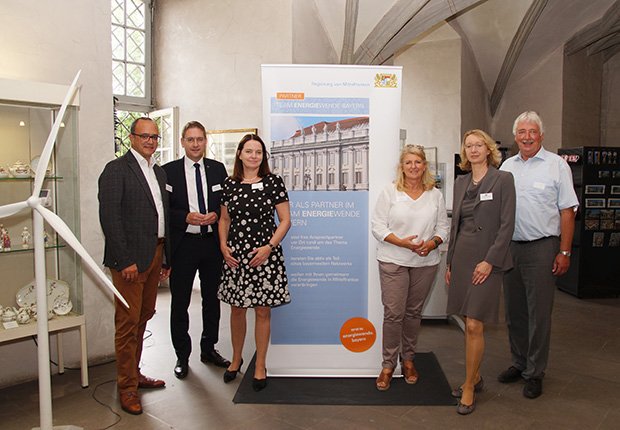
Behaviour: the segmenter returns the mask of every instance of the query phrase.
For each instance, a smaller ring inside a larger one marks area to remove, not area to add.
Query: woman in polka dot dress
[[[246,331],[246,313],[248,308],[255,308],[255,320],[256,363],[253,384],[254,390],[259,391],[266,387],[266,356],[270,335],[270,308],[290,302],[290,298],[281,242],[291,225],[288,195],[282,179],[270,172],[265,145],[258,135],[249,134],[244,136],[238,145],[233,173],[224,183],[221,199],[222,204],[219,225],[220,246],[225,262],[218,294],[220,300],[231,305],[231,336],[233,347],[233,360],[224,375],[224,382],[232,382],[242,365],[242,352]],[[274,217],[274,209],[280,222],[276,228]]]

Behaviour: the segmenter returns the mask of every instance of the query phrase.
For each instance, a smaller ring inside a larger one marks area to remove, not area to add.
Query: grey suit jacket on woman
[[[480,261],[484,261],[504,271],[511,269],[513,265],[509,247],[514,228],[516,200],[514,181],[512,174],[498,170],[490,165],[488,171],[480,184],[480,188],[473,210],[473,216],[476,228],[478,246],[470,252],[477,252]],[[462,203],[467,189],[472,180],[472,172],[456,179],[454,187],[453,208],[449,247],[447,257],[447,265],[451,264],[454,252],[455,244],[459,229]]]
[[[155,255],[158,237],[158,216],[151,190],[139,164],[131,152],[108,163],[99,179],[99,209],[100,221],[105,237],[104,265],[112,269],[122,270],[136,263],[139,272],[143,272],[149,268]],[[160,188],[163,202],[166,231],[166,236],[169,237],[169,198],[166,188],[166,172],[159,166],[155,164],[154,169]],[[168,268],[169,256],[169,241],[164,247],[164,267]]]

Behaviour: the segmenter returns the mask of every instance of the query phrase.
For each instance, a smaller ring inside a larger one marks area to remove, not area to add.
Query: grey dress
[[[490,275],[482,284],[473,285],[472,278],[476,265],[481,262],[477,252],[472,251],[480,246],[477,236],[477,228],[474,221],[473,212],[476,201],[480,199],[480,189],[484,179],[476,186],[470,181],[464,196],[461,206],[459,225],[451,268],[451,273],[448,298],[447,314],[460,314],[483,322],[494,323],[499,323],[499,307],[501,291],[501,284],[503,272],[498,268],[494,266]]]

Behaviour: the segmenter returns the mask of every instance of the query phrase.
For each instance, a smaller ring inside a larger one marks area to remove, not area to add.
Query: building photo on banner
[[[381,332],[383,313],[380,296],[374,237],[370,233],[370,217],[379,192],[393,179],[394,161],[398,158],[399,142],[402,68],[381,66],[263,65],[262,72],[264,140],[270,153],[270,170],[282,178],[289,194],[292,225],[282,244],[284,252],[291,297],[290,303],[272,310],[271,342],[268,354],[269,376],[375,376],[381,359]]]

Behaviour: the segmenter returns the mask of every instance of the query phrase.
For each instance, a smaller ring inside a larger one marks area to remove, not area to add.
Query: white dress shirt
[[[561,221],[560,210],[578,206],[579,202],[574,190],[571,170],[565,159],[542,148],[531,158],[526,161],[522,158],[520,153],[506,160],[499,170],[512,172],[515,181],[516,199],[516,205],[515,228],[512,239],[516,241],[531,241],[551,236],[559,236],[561,232]]]
[[[154,200],[158,216],[158,237],[161,238],[165,237],[165,219],[163,203],[160,186],[154,171],[155,162],[153,157],[148,161],[140,154],[131,147],[130,150],[138,162],[151,191],[152,196]]]
[[[184,157],[185,175],[186,179],[188,198],[190,212],[200,212],[198,201],[198,195],[196,183],[196,177],[194,164],[197,163],[185,156]],[[207,214],[209,212],[208,199],[208,185],[206,175],[206,168],[202,158],[198,162],[200,165],[200,169],[203,191],[204,202]],[[200,234],[201,232],[200,226],[188,224],[186,231],[187,233]],[[208,232],[212,232],[212,226],[208,224],[207,229]]]

